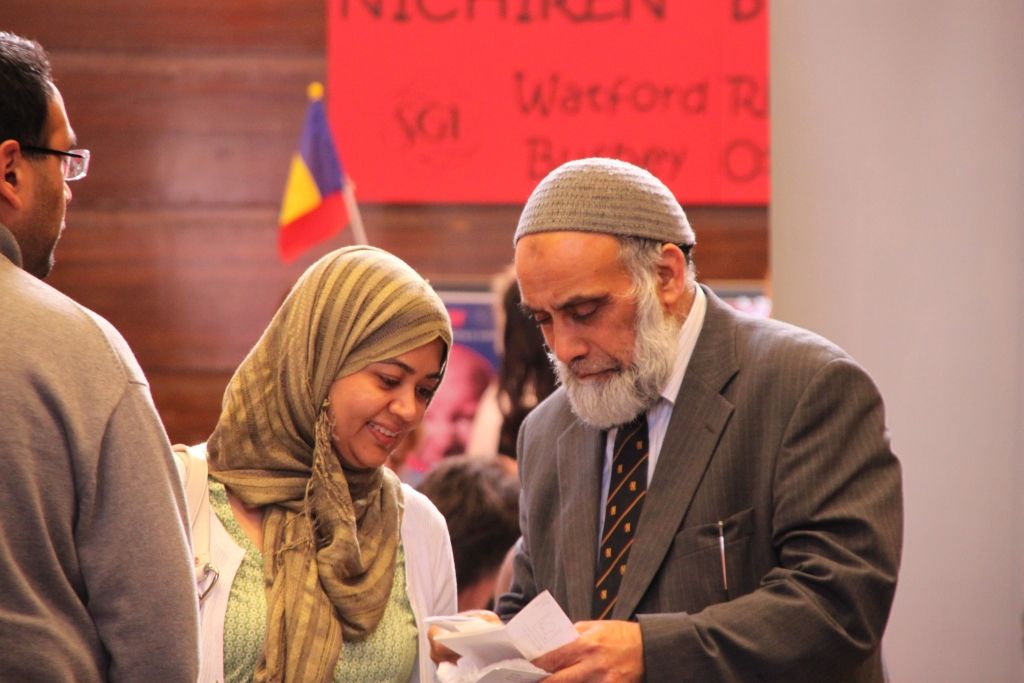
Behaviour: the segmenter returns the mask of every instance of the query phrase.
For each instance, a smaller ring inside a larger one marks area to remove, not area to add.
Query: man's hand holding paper
[[[613,681],[617,683],[628,683],[642,680],[644,670],[642,638],[639,623],[620,621],[582,621],[575,625],[579,638],[532,661],[534,665],[552,673],[550,677],[545,679],[546,683],[574,683],[578,681]]]
[[[474,613],[475,618],[466,620],[465,616],[432,618],[429,634],[433,660],[438,663],[459,661],[458,671],[453,671],[451,666],[438,671],[444,680],[455,681],[519,682],[537,680],[545,677],[546,671],[528,665],[529,660],[535,660],[576,640],[580,635],[549,593],[545,590],[504,626],[493,613]]]

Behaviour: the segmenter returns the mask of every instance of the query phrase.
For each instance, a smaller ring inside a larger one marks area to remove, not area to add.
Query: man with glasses
[[[0,375],[0,593],[0,679],[27,681],[84,681],[117,680],[194,681],[198,671],[198,620],[183,497],[167,439],[152,402],[144,375],[122,337],[104,320],[39,280],[50,272],[71,194],[68,183],[86,176],[90,152],[78,148],[60,93],[52,81],[47,56],[38,43],[0,31],[0,356],[4,363]]]

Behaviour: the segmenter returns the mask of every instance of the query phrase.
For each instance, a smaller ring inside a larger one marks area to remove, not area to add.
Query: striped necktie
[[[619,427],[613,449],[613,457],[607,498],[605,504],[604,526],[600,543],[593,602],[593,614],[595,619],[605,619],[610,615],[617,600],[619,587],[627,568],[627,559],[636,534],[636,529],[646,491],[647,479],[647,466],[649,447],[646,414],[642,413],[631,422]]]

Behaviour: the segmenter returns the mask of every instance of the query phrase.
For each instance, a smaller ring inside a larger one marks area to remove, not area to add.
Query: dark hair
[[[499,568],[507,552],[520,535],[518,521],[518,504],[519,486],[517,476],[499,460],[504,456],[460,456],[445,457],[426,475],[417,488],[432,501],[446,519],[453,550],[458,587],[467,588]]]
[[[498,400],[504,418],[501,426],[498,449],[500,453],[514,457],[516,453],[516,441],[520,425],[532,408],[555,390],[557,381],[545,348],[542,334],[535,323],[525,315],[520,307],[521,296],[517,281],[513,278],[502,296],[505,319],[503,338],[503,356],[499,375]]]
[[[37,42],[0,30],[0,141],[15,140],[24,146],[42,146],[44,142],[42,138],[46,126],[53,85],[49,60],[43,48]]]

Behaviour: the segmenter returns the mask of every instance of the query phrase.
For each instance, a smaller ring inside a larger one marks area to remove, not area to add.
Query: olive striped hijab
[[[263,334],[236,371],[225,392],[220,419],[207,444],[211,474],[248,506],[265,506],[263,526],[268,615],[266,638],[256,681],[330,681],[345,640],[361,639],[374,630],[382,615],[392,586],[403,504],[399,479],[383,467],[368,471],[344,469],[333,449],[327,400],[332,382],[378,361],[400,355],[440,337],[449,349],[452,335],[449,318],[439,297],[417,273],[395,256],[373,247],[359,246],[336,250],[317,261],[301,276]]]

